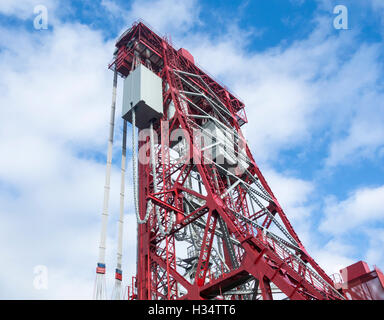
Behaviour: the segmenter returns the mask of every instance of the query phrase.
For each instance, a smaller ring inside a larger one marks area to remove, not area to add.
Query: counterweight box
[[[153,72],[141,64],[130,73],[124,81],[122,117],[129,122],[132,123],[132,107],[135,108],[136,120],[136,126],[140,129],[148,128],[151,120],[161,118],[163,111],[162,86],[162,79]]]

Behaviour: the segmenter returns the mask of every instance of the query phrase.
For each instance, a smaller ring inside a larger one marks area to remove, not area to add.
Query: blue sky
[[[97,253],[104,178],[112,74],[106,67],[112,57],[115,39],[137,19],[142,19],[163,35],[170,35],[175,46],[187,48],[201,67],[226,85],[245,102],[249,123],[245,127],[245,133],[256,160],[307,249],[327,272],[332,273],[358,260],[384,268],[384,114],[383,66],[384,2],[379,0],[356,1],[311,0],[229,1],[200,1],[140,0],[132,1],[112,0],[92,1],[22,0],[18,1],[2,0],[0,6],[0,147],[4,153],[0,159],[0,239],[5,271],[0,278],[0,298],[91,298]],[[112,177],[111,219],[108,227],[107,266],[114,270],[118,210],[120,123],[117,129]],[[127,277],[135,272],[135,228],[125,230],[124,272]],[[45,290],[36,290],[33,286],[35,265],[45,265],[48,269],[49,287]],[[38,3],[48,8],[48,30],[34,30],[34,8]],[[348,30],[335,30],[333,8],[341,4],[348,8]],[[128,225],[134,225],[131,199],[127,198],[125,219]],[[108,282],[110,293],[114,274],[110,272]],[[118,93],[118,114],[121,107],[121,89]]]

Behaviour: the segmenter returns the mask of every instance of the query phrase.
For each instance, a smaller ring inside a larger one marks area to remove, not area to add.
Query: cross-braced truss
[[[140,299],[314,299],[345,299],[334,287],[333,282],[308,254],[255,162],[240,128],[246,121],[243,103],[194,64],[192,60],[173,48],[169,41],[158,36],[142,23],[137,23],[119,38],[115,58],[110,66],[125,78],[137,63],[142,63],[163,79],[163,119],[152,123],[150,134],[140,129],[138,145],[132,145],[140,154],[151,161],[138,161],[137,185],[138,189],[138,254],[135,298]]]

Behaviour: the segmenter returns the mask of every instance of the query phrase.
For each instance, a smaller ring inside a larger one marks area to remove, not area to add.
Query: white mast
[[[96,272],[96,278],[94,292],[94,299],[100,300],[101,299],[106,299],[105,268],[106,237],[108,217],[108,211],[110,188],[110,183],[112,160],[112,154],[115,118],[116,100],[117,76],[117,71],[115,65],[113,82],[112,99],[110,118],[110,126],[108,146],[106,171],[104,193],[104,197],[102,217],[101,234],[100,238],[99,251],[99,255]]]
[[[121,177],[120,200],[120,215],[118,223],[118,235],[117,258],[117,263],[115,275],[115,282],[114,289],[112,295],[112,299],[117,300],[121,299],[122,272],[122,255],[123,235],[124,213],[124,206],[125,184],[126,160],[126,149],[127,127],[127,122],[128,121],[124,120],[123,129],[122,151],[121,168]]]

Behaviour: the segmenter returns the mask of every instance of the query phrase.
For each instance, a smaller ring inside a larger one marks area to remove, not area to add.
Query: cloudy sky
[[[187,48],[201,67],[227,86],[245,102],[249,123],[245,127],[245,133],[256,160],[310,254],[330,274],[358,260],[384,268],[384,74],[383,62],[384,2],[380,0],[350,1],[319,0],[217,1],[124,0],[80,1],[32,0],[0,0],[0,249],[2,268],[0,279],[0,298],[41,299],[74,298],[87,299],[92,297],[102,208],[112,75],[107,66],[111,60],[116,38],[137,19],[141,19],[159,33],[170,37],[174,46]],[[112,290],[115,262],[119,193],[119,150],[122,128],[120,120],[116,132],[107,250],[108,296]],[[135,273],[135,221],[132,209],[132,199],[127,197],[123,268],[126,279]],[[348,30],[334,29],[334,6],[344,4],[348,9]],[[36,30],[34,21],[39,13],[33,9],[42,4],[48,12],[48,29]],[[46,266],[47,288],[35,289],[36,266]],[[117,114],[121,111],[121,90],[118,91]]]

